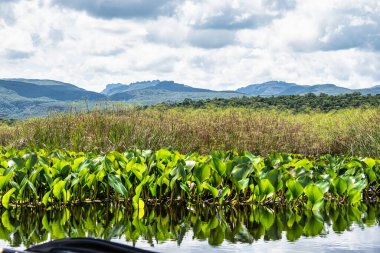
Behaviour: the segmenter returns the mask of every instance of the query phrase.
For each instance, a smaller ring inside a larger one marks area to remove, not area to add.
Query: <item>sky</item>
[[[380,1],[374,0],[185,0],[0,0],[0,78],[12,78],[16,77],[50,79],[72,83],[88,90],[101,91],[108,83],[127,83],[146,80],[171,80],[192,86],[219,90],[234,89],[251,84],[274,80],[279,80],[301,84],[333,83],[347,88],[361,88],[380,84]]]

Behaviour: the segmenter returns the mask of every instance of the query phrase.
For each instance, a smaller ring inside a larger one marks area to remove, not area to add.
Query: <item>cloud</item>
[[[235,43],[235,35],[234,31],[225,30],[207,29],[203,29],[201,30],[194,30],[190,33],[188,35],[188,39],[189,43],[193,46],[207,49],[218,48],[222,48],[226,46],[231,45]]]
[[[97,56],[107,57],[112,56],[117,56],[125,52],[126,51],[122,48],[114,48],[112,49],[106,50],[95,52],[94,55]]]
[[[34,54],[33,52],[22,51],[10,49],[6,49],[8,50],[5,50],[5,54],[4,54],[7,59],[14,60],[19,60],[31,58]]]
[[[370,0],[360,3],[350,0],[345,1],[331,0],[315,4],[310,1],[304,1],[293,11],[288,13],[288,15],[282,19],[276,20],[274,25],[270,28],[274,33],[283,39],[282,45],[287,45],[295,51],[303,52],[326,51],[336,51],[341,50],[356,49],[368,51],[380,51],[380,2],[376,0]]]
[[[334,19],[329,22],[321,35],[320,46],[322,50],[340,50],[354,48],[361,48],[367,50],[373,50],[380,51],[380,9],[376,13],[367,11],[351,10],[351,12],[337,13]]]
[[[192,0],[194,1],[188,1],[179,8],[179,10],[181,17],[194,27],[202,29],[219,29],[226,30],[253,29],[270,24],[273,20],[281,17],[286,11],[296,8],[296,0],[274,1],[265,0],[263,1],[233,1],[227,0],[211,1],[213,0],[198,1]]]
[[[255,1],[235,0],[107,0],[0,0],[0,62],[5,62],[0,69],[0,77],[49,78],[78,84],[83,88],[100,91],[108,83],[155,79],[170,80],[199,87],[223,90],[237,88],[244,85],[271,80],[281,80],[303,84],[322,83],[334,83],[348,87],[363,87],[380,83],[380,52],[379,48],[380,0],[318,0],[259,0]]]
[[[125,1],[115,0],[53,0],[53,3],[61,6],[73,9],[80,11],[84,11],[89,14],[95,17],[106,19],[123,18],[121,19],[140,18],[151,18],[153,19],[159,16],[169,16],[173,14],[176,6],[176,0],[129,0]]]
[[[61,30],[52,28],[52,30],[51,28],[48,35],[51,41],[56,44],[57,43],[58,43],[64,40],[64,32]],[[33,37],[32,38],[33,40]]]
[[[4,0],[0,1],[0,21],[2,20],[4,21],[6,25],[14,25],[16,21],[16,18],[14,12],[14,8],[13,10],[14,4],[15,4],[19,1],[17,0],[14,1],[10,0]],[[1,25],[1,21],[0,23]]]
[[[263,5],[267,8],[277,11],[283,11],[295,9],[297,5],[297,1],[295,0],[263,0]]]
[[[34,47],[37,47],[41,45],[42,41],[42,40],[41,36],[37,33],[32,33],[31,36],[32,43]]]

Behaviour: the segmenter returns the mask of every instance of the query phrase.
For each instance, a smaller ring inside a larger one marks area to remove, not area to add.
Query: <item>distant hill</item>
[[[64,111],[74,107],[78,108],[78,101],[82,101],[81,107],[85,107],[90,103],[94,103],[97,101],[105,100],[107,98],[105,95],[83,89],[71,84],[56,81],[48,80],[22,79],[0,79],[0,118],[22,118],[40,116],[44,116],[53,111]],[[87,100],[86,105],[83,101]]]
[[[356,90],[351,90],[347,88],[340,87],[333,84],[321,84],[306,86],[308,85],[299,85],[294,83],[290,83],[278,81],[272,81],[259,84],[253,84],[236,90],[237,92],[241,92],[253,96],[269,96],[292,95],[301,95],[310,93],[319,94],[323,93],[331,95],[345,94],[352,93]]]
[[[375,94],[380,94],[380,85],[375,85],[377,86],[374,86],[370,88],[361,89],[355,90],[365,95],[370,94],[374,95]]]
[[[112,95],[117,93],[121,93],[129,91],[140,90],[160,90],[180,92],[217,92],[211,90],[192,87],[187,85],[175,83],[174,81],[162,81],[157,80],[153,81],[149,81],[139,82],[128,84],[111,84],[107,85],[106,89],[100,93],[107,95]]]
[[[130,91],[144,89],[154,86],[159,83],[161,82],[157,80],[153,80],[155,81],[149,81],[137,82],[129,84],[128,85],[119,83],[117,84],[108,84],[105,89],[100,93],[106,95],[111,95],[119,93],[122,93]]]
[[[71,84],[60,82],[48,80],[18,79],[12,80],[0,80],[0,87],[14,92],[18,95],[22,97],[31,98],[47,98],[60,101],[74,101],[86,98],[90,100],[101,100],[107,99],[105,95],[83,89]]]
[[[114,101],[126,101],[129,103],[144,105],[150,105],[163,102],[180,102],[187,98],[198,100],[197,99],[223,98],[238,97],[245,95],[234,91],[215,91],[207,89],[195,88],[187,85],[176,83],[173,81],[160,81],[156,80],[154,81],[147,81],[128,84],[109,84],[101,93],[109,96],[109,100]]]
[[[40,79],[34,79],[16,78],[9,78],[7,79],[3,79],[1,80],[10,81],[14,81],[19,82],[30,83],[38,85],[51,85],[68,86],[74,88],[78,88],[78,87],[72,84],[59,81],[54,80]]]
[[[247,96],[254,96],[267,97],[287,95],[299,95],[311,93],[318,94],[325,93],[330,95],[345,94],[360,92],[363,94],[380,94],[380,85],[369,88],[354,90],[337,86],[333,84],[301,85],[279,81],[272,81],[259,84],[254,84],[232,91],[216,91],[208,89],[197,88],[171,81],[162,81],[158,80],[137,82],[129,84],[110,84],[100,93],[85,90],[76,86],[76,85],[53,80],[13,78],[14,79],[0,79],[0,118],[23,118],[47,115],[50,111],[84,110],[91,109],[94,105],[99,106],[103,103],[121,102],[140,105],[153,105],[159,103],[175,103],[184,101],[185,99],[200,100],[206,100],[216,98],[222,98],[226,99]]]

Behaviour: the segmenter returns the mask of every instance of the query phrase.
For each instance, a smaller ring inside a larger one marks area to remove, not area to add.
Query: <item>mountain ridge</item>
[[[80,106],[83,110],[87,110],[95,106],[100,102],[119,101],[132,104],[143,105],[152,105],[163,102],[168,103],[172,103],[181,102],[185,99],[189,99],[198,100],[202,99],[225,98],[248,96],[260,96],[264,97],[288,95],[301,95],[311,93],[318,94],[325,93],[331,95],[345,94],[350,93],[359,92],[365,95],[370,94],[380,94],[380,85],[376,85],[372,87],[360,89],[350,89],[331,84],[302,85],[280,81],[271,81],[257,84],[253,84],[230,91],[217,91],[209,89],[196,88],[188,85],[177,83],[173,81],[162,81],[158,80],[144,81],[127,84],[118,83],[114,84],[108,84],[102,92],[97,92],[89,91],[72,84],[59,81],[42,79],[9,78],[5,79],[0,79],[0,118],[22,118],[47,115],[50,111],[63,111]]]

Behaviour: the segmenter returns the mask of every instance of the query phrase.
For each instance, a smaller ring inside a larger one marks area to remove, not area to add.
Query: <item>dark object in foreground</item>
[[[117,243],[97,239],[83,238],[75,238],[71,239],[65,239],[57,240],[32,247],[24,251],[24,253],[112,253],[153,253],[150,251],[144,250],[129,246]],[[15,253],[20,251],[4,249],[2,252],[0,248],[0,252],[7,253]]]

